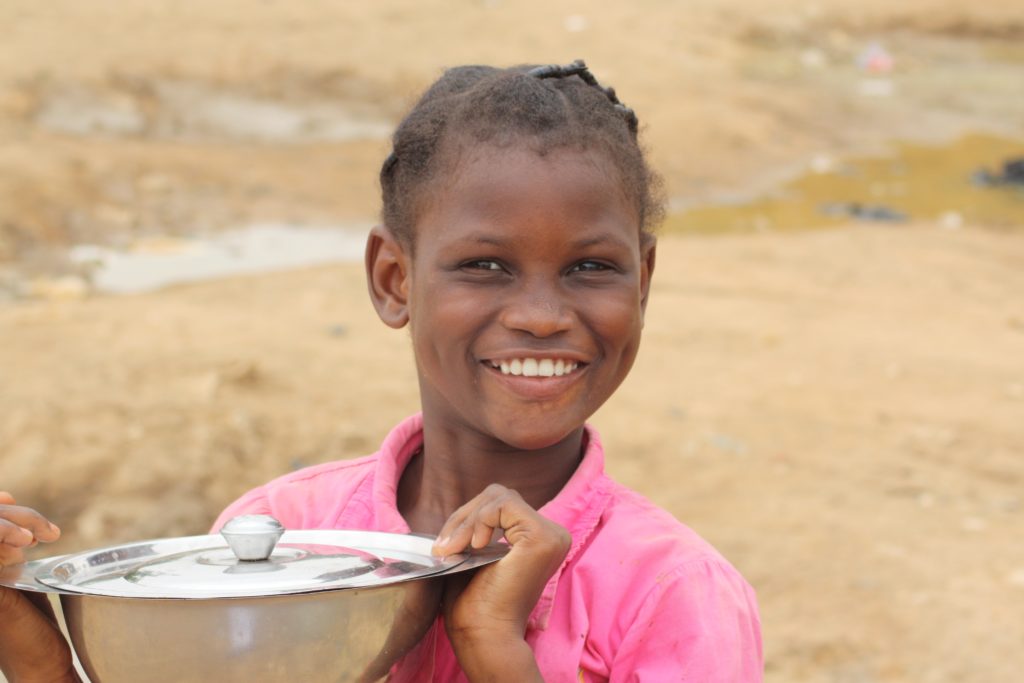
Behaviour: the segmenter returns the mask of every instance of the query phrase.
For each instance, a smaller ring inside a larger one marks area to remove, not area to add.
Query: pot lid
[[[468,558],[464,553],[441,558],[431,555],[433,539],[426,536],[343,530],[283,530],[274,522],[247,520],[243,523],[225,525],[224,538],[212,535],[175,538],[121,545],[64,556],[40,568],[34,579],[61,592],[132,598],[202,599],[265,596],[382,586],[427,576],[457,567]],[[229,526],[237,526],[234,536],[265,533],[268,529],[281,540],[263,553],[243,547],[240,553],[238,538],[233,538]],[[241,559],[262,553],[265,559]]]

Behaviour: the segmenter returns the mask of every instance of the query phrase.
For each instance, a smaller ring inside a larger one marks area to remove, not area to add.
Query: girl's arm
[[[542,681],[533,653],[524,639],[527,621],[548,580],[562,563],[570,546],[570,536],[565,529],[545,518],[527,504],[516,492],[499,485],[492,485],[453,514],[445,524],[434,547],[435,554],[448,555],[470,548],[481,548],[490,543],[496,529],[502,530],[512,549],[504,558],[469,575],[457,574],[450,579],[445,593],[445,623],[449,638],[461,666],[471,681]]]
[[[73,667],[73,662],[69,646],[57,626],[56,619],[44,593],[25,593],[10,588],[0,587],[0,669],[10,683],[76,683],[80,681]]]
[[[10,588],[0,587],[0,669],[11,683],[31,683],[37,681],[51,683],[73,683],[80,680],[74,670],[69,646],[58,629],[55,616],[44,594],[24,593]],[[38,541],[51,542],[59,537],[60,531],[35,510],[16,505],[13,497],[5,492],[0,492],[0,567],[24,561],[23,548],[34,546]]]

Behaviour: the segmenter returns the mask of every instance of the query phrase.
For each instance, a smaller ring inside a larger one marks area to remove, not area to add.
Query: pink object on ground
[[[586,454],[568,484],[539,512],[570,530],[573,544],[564,563],[548,583],[532,613],[526,635],[546,681],[756,683],[763,680],[763,659],[759,617],[754,592],[740,574],[706,541],[645,498],[611,480],[603,471],[604,453],[597,433],[588,425]],[[287,529],[354,529],[409,533],[409,527],[395,506],[400,475],[423,441],[421,415],[404,420],[389,434],[376,455],[320,465],[293,472],[245,494],[218,517],[214,530],[238,514],[264,513],[274,515]],[[465,681],[439,619],[418,647],[396,666],[389,681]]]

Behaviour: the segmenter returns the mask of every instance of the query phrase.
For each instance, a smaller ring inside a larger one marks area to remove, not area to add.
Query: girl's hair
[[[379,172],[383,198],[383,221],[396,236],[412,246],[417,215],[429,185],[458,161],[461,145],[485,143],[498,146],[528,142],[540,156],[558,148],[594,149],[604,154],[618,168],[626,195],[635,204],[642,232],[650,232],[663,216],[659,177],[649,168],[637,138],[638,123],[634,112],[620,103],[613,89],[600,87],[581,59],[567,66],[518,66],[502,69],[484,66],[464,66],[450,69],[426,91],[393,135],[393,149]]]

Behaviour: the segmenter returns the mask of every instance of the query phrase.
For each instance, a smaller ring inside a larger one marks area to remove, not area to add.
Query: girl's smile
[[[534,355],[515,356],[504,360],[490,359],[483,362],[494,372],[500,375],[499,379],[510,391],[520,395],[525,399],[537,401],[554,398],[567,390],[570,385],[580,379],[585,371],[586,363],[566,358],[565,354],[558,356],[542,356],[533,352],[526,352]]]
[[[406,274],[407,308],[420,377],[425,418],[467,428],[521,450],[548,447],[576,432],[621,383],[631,366],[638,347],[654,251],[653,239],[641,235],[636,207],[622,191],[616,168],[598,153],[561,149],[542,156],[527,148],[486,146],[464,151],[447,183],[422,202]]]
[[[521,359],[515,358],[508,360],[491,360],[490,362],[493,368],[500,370],[503,375],[534,377],[543,377],[562,376],[570,373],[579,367],[579,363],[572,360],[544,358],[539,359],[530,357]]]

